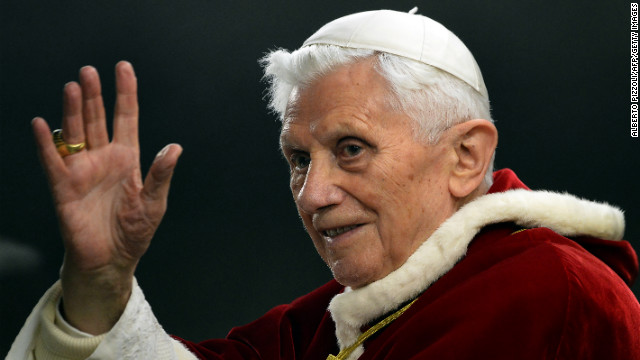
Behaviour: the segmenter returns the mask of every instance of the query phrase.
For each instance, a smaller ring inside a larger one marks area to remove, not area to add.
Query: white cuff
[[[77,329],[67,322],[62,315],[60,309],[62,299],[60,298],[56,306],[56,314],[54,322],[57,327],[61,330],[68,335],[78,338],[88,338],[95,336]]]

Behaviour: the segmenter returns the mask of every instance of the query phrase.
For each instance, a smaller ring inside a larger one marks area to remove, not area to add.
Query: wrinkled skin
[[[65,142],[72,144],[86,142],[86,150],[61,158],[52,141],[50,128],[42,118],[34,118],[32,125],[42,164],[47,173],[57,212],[65,248],[65,257],[61,273],[63,292],[63,307],[66,319],[78,329],[94,334],[106,332],[113,326],[123,311],[131,292],[133,274],[140,258],[145,252],[165,212],[170,180],[182,150],[178,144],[168,145],[158,154],[143,183],[139,160],[137,82],[131,64],[121,61],[116,67],[117,94],[113,125],[113,139],[109,141],[98,73],[93,67],[85,67],[80,70],[80,83],[70,82],[64,88],[62,129]]]

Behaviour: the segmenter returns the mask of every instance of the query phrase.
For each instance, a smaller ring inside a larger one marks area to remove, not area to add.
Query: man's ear
[[[497,144],[498,138],[497,130],[493,124],[489,121],[484,119],[473,119],[457,125],[451,129],[454,133],[455,139],[453,144],[456,156],[456,160],[452,168],[449,180],[449,190],[452,195],[458,198],[463,198],[469,195],[481,185],[483,181],[485,173],[489,167]]]

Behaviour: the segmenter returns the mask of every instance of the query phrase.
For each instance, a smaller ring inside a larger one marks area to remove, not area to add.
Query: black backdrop
[[[421,12],[448,26],[469,46],[483,70],[500,136],[496,166],[513,168],[530,187],[572,192],[583,197],[610,202],[626,209],[628,239],[639,249],[638,140],[629,136],[629,3],[599,1],[426,1],[384,0],[262,1],[158,0],[61,1],[0,0],[0,148],[0,355],[5,353],[37,298],[56,280],[63,252],[45,178],[39,166],[30,131],[30,120],[38,114],[59,127],[62,85],[77,78],[77,70],[86,63],[96,66],[103,76],[105,99],[109,111],[113,100],[113,65],[122,58],[132,62],[137,72],[140,89],[142,162],[145,169],[165,143],[179,142],[185,149],[174,178],[167,215],[136,274],[156,314],[168,332],[193,340],[224,336],[230,327],[248,322],[278,303],[288,302],[330,279],[331,274],[317,256],[298,219],[288,189],[288,171],[277,147],[278,123],[266,110],[258,60],[266,50],[278,47],[293,49],[325,22],[352,12],[383,8],[407,11],[417,4]]]

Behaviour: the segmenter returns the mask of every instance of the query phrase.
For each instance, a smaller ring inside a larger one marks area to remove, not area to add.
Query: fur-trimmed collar
[[[624,217],[621,210],[607,204],[588,201],[567,194],[519,189],[484,195],[464,206],[442,224],[407,260],[402,266],[384,278],[356,290],[347,287],[344,292],[335,296],[328,307],[336,326],[336,334],[340,350],[354,343],[360,334],[361,327],[414,298],[451,269],[466,253],[468,246],[478,232],[487,225],[504,222],[512,222],[524,227],[547,227],[564,236],[586,235],[606,239],[621,240],[624,230]],[[363,353],[364,349],[361,345],[348,359],[356,359]]]

